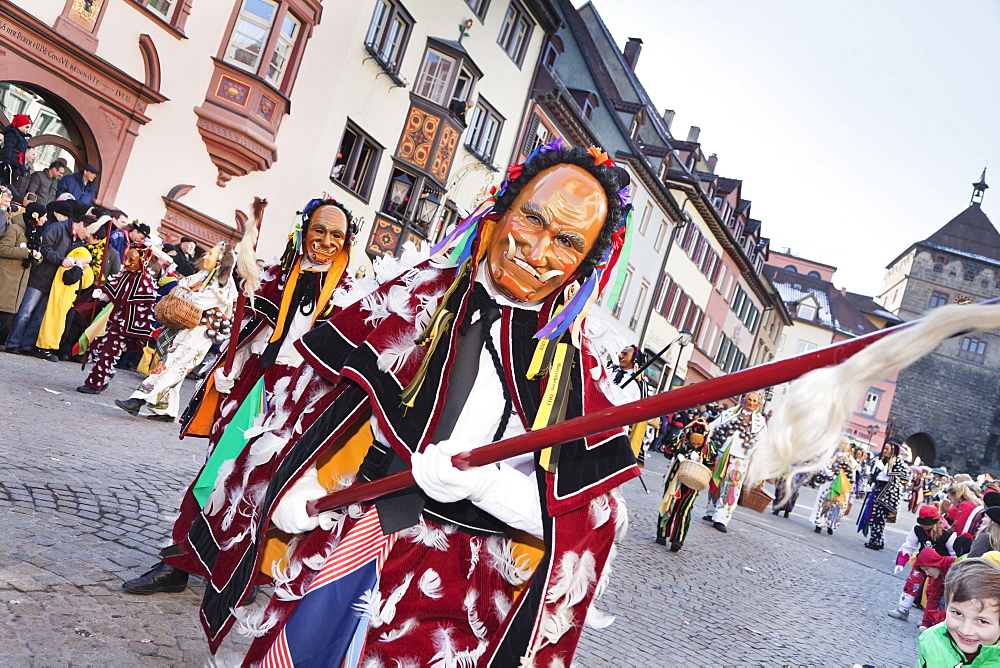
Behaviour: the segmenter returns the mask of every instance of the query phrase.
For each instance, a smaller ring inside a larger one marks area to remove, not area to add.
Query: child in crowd
[[[954,565],[946,577],[944,587],[946,603],[944,621],[924,631],[919,638],[920,668],[950,668],[954,666],[969,666],[975,668],[1000,665],[1000,565],[1000,552],[989,552],[982,558],[969,558]]]
[[[952,530],[945,527],[938,509],[931,505],[922,505],[918,513],[917,523],[910,531],[899,550],[894,573],[901,572],[914,554],[923,554],[923,550],[930,549],[940,556],[953,558],[968,552],[971,542],[968,538],[958,536]],[[890,617],[906,621],[915,599],[919,596],[925,582],[925,573],[916,563],[908,576],[896,608],[888,613]]]
[[[952,556],[942,556],[932,547],[927,547],[920,552],[914,561],[914,568],[922,571],[924,575],[928,578],[926,604],[919,631],[923,631],[930,627],[943,621],[945,617],[945,611],[942,607],[942,600],[944,596],[944,583],[947,575],[956,558]]]

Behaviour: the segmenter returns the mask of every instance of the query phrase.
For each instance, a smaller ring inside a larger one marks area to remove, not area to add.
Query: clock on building
[[[957,304],[969,304],[973,302],[973,298],[971,296],[963,294],[956,294],[954,302]]]

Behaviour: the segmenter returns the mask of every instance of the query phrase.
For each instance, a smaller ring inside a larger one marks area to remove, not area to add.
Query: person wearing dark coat
[[[33,203],[21,214],[11,217],[6,231],[0,237],[0,332],[5,331],[17,312],[27,287],[29,272],[34,263],[41,261],[41,255],[37,249],[32,249],[28,241],[25,225],[33,227],[45,222],[45,207]]]
[[[0,149],[0,183],[9,186],[15,181],[26,174],[27,167],[24,154],[28,151],[28,140],[31,136],[28,132],[32,123],[31,118],[24,114],[16,114],[9,125],[3,131],[3,145]]]
[[[66,261],[66,257],[70,250],[86,236],[85,224],[81,221],[66,219],[53,223],[47,224],[43,231],[40,251],[42,261],[32,267],[26,290],[5,345],[5,351],[24,354],[33,354],[36,341],[54,277],[60,266],[71,266],[73,261]]]
[[[65,192],[71,194],[75,200],[89,206],[93,204],[97,189],[95,181],[100,172],[94,165],[87,164],[78,172],[63,177],[59,182],[57,188],[57,197]]]
[[[54,160],[47,169],[34,172],[28,178],[27,184],[24,195],[33,194],[36,202],[44,206],[55,200],[59,181],[65,175],[66,165],[62,160]]]

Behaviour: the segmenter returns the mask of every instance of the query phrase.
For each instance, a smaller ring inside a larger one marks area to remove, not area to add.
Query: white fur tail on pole
[[[816,470],[824,465],[839,443],[843,425],[865,391],[874,383],[890,376],[932,351],[943,341],[957,334],[1000,329],[1000,304],[984,304],[974,305],[951,305],[936,309],[918,322],[876,342],[839,365],[812,371],[791,384],[781,409],[769,425],[767,438],[756,445],[751,455],[750,483],[792,473]]]
[[[252,207],[252,222],[247,228],[242,239],[237,247],[237,271],[244,281],[243,286],[243,293],[250,299],[260,285],[260,272],[256,260],[255,252],[264,211],[268,203],[266,199],[255,197]]]

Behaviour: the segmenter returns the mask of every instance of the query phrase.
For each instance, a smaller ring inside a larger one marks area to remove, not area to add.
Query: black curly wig
[[[522,189],[542,171],[561,164],[571,164],[581,167],[596,178],[603,188],[608,201],[607,214],[600,234],[590,252],[581,264],[580,271],[582,276],[588,275],[601,260],[606,250],[612,242],[612,237],[618,229],[627,210],[622,204],[618,196],[618,191],[630,183],[629,174],[621,167],[609,167],[603,164],[595,165],[593,156],[581,147],[573,147],[541,153],[523,165],[521,173],[516,179],[506,182],[503,190],[497,194],[493,210],[496,215],[503,215],[510,208]]]

